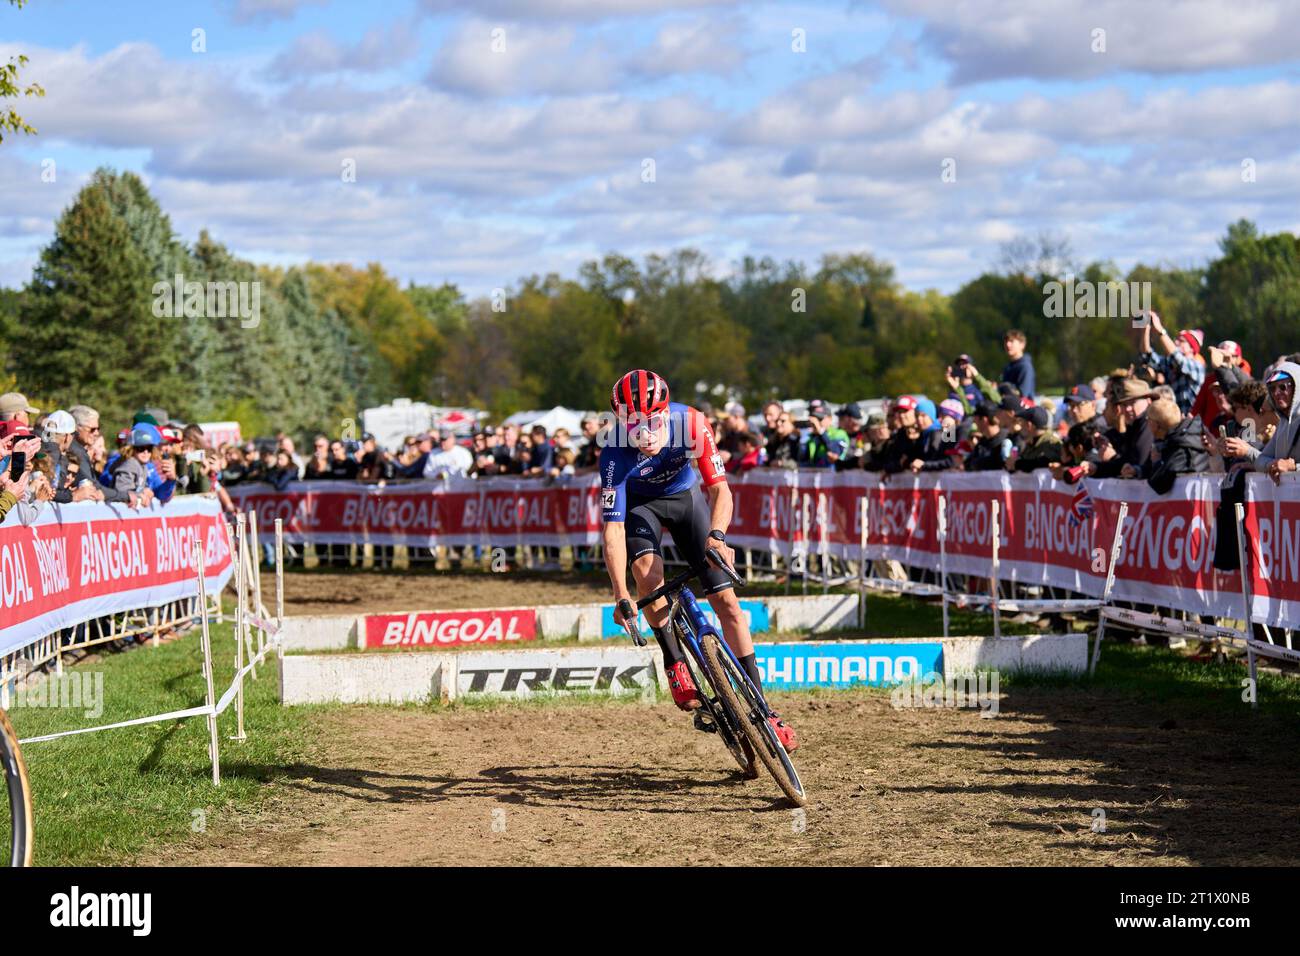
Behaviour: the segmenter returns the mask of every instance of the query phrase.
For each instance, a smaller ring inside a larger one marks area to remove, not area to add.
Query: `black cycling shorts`
[[[706,595],[713,594],[734,586],[729,576],[707,561],[705,554],[708,534],[711,529],[711,514],[703,496],[689,488],[675,494],[654,498],[644,498],[629,494],[625,530],[628,552],[633,560],[650,552],[662,556],[661,541],[663,531],[666,527],[671,534],[675,548],[700,578]]]

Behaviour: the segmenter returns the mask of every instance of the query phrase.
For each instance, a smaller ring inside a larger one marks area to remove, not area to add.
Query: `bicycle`
[[[10,866],[32,866],[34,824],[31,794],[26,769],[15,733],[4,710],[0,708],[0,762],[3,766],[10,824]],[[4,817],[0,817],[0,832]]]
[[[730,647],[703,613],[692,591],[685,585],[697,574],[689,568],[635,603],[625,599],[618,603],[626,631],[636,646],[645,647],[648,641],[635,624],[638,611],[664,597],[670,600],[668,621],[686,655],[687,666],[699,691],[701,706],[693,712],[696,729],[717,734],[749,780],[757,777],[756,755],[787,797],[797,806],[805,806],[808,800],[797,772],[767,719],[770,710],[759,688],[749,679]],[[737,587],[744,586],[744,580],[711,548],[706,557],[728,576]],[[700,680],[700,674],[707,676],[707,684]]]

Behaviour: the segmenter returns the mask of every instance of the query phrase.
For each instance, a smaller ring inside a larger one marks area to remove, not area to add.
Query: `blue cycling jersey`
[[[698,410],[680,403],[670,403],[668,407],[669,434],[664,447],[655,455],[647,456],[630,442],[622,425],[616,426],[600,455],[602,517],[605,522],[623,522],[626,518],[628,495],[646,498],[658,498],[685,491],[698,483],[691,461],[698,461],[706,487],[725,480],[725,470],[706,419]]]

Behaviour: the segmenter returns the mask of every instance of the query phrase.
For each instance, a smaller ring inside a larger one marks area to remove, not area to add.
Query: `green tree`
[[[22,85],[19,79],[19,72],[28,62],[28,58],[22,54],[12,57],[4,64],[0,64],[0,142],[3,142],[6,130],[14,133],[35,134],[36,130],[21,117],[13,106],[6,105],[3,101],[20,97],[44,97],[44,90],[40,85],[33,83]],[[21,8],[27,0],[9,0],[10,4],[17,8]]]
[[[21,333],[14,341],[13,359],[23,387],[66,404],[80,402],[98,406],[109,427],[143,405],[169,401],[183,395],[175,363],[177,338],[172,320],[153,317],[152,276],[149,263],[134,242],[125,220],[114,212],[104,187],[92,183],[83,189],[57,222],[53,241],[42,252],[32,280],[24,295],[19,315]]]

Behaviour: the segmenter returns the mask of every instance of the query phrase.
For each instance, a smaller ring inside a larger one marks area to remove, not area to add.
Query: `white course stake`
[[[206,682],[206,702],[208,710],[207,715],[210,739],[209,752],[212,765],[212,778],[214,786],[220,786],[219,743],[215,706],[216,702],[213,681],[213,667],[210,637],[205,576],[205,564],[203,547],[200,543],[195,549],[195,566],[197,570],[197,583],[199,602],[201,610],[201,648],[204,660],[204,674]]]
[[[827,495],[823,492],[818,492],[819,548],[819,559],[824,595],[829,592],[829,537],[828,532],[830,503]]]
[[[276,611],[277,629],[280,636],[277,646],[277,660],[283,661],[284,590],[284,561],[283,522],[282,518],[275,518],[275,542],[276,564],[275,568],[276,582]]]
[[[248,526],[249,547],[252,569],[252,591],[254,598],[254,615],[259,620],[264,620],[266,616],[266,610],[263,604],[261,584],[261,555],[257,514],[256,510],[250,510]],[[265,630],[257,628],[257,648],[259,656],[264,649],[265,643]]]
[[[1243,600],[1243,628],[1248,660],[1248,674],[1252,690],[1251,704],[1252,710],[1258,707],[1257,659],[1252,647],[1253,631],[1251,624],[1252,598],[1249,586],[1249,575],[1247,566],[1244,541],[1245,531],[1245,522],[1244,507],[1240,502],[1234,505],[1237,528],[1237,543],[1240,577]]]
[[[866,577],[869,503],[867,498],[864,494],[859,500],[860,549],[859,572],[859,607],[858,622],[859,628],[865,630],[866,622]]]
[[[246,564],[244,558],[247,543],[246,532],[246,513],[240,512],[237,516],[237,542],[236,591],[237,595],[235,617],[235,665],[237,729],[231,740],[246,740],[244,726],[244,696],[243,681],[245,636],[247,631],[247,597],[249,584]]]
[[[803,491],[803,523],[800,535],[803,542],[803,571],[800,586],[806,597],[809,592],[809,559],[813,550],[809,545],[809,529],[813,523],[813,495]]]
[[[992,559],[990,585],[990,592],[994,622],[994,638],[1000,638],[999,578],[1000,510],[1000,502],[994,498],[992,502],[990,523],[992,538]]]
[[[1116,568],[1122,544],[1123,529],[1128,513],[1128,502],[1121,502],[1114,536],[1111,549],[1106,581],[1102,596],[1102,606],[1099,612],[1098,628],[1094,643],[1089,669],[1090,676],[1094,674],[1098,663],[1106,622],[1105,608],[1108,604],[1114,584]]]
[[[946,510],[946,499],[941,492],[938,499],[938,533],[940,552],[940,583],[941,598],[943,635],[945,639],[949,637],[949,600],[946,567],[946,541],[947,533]]]

